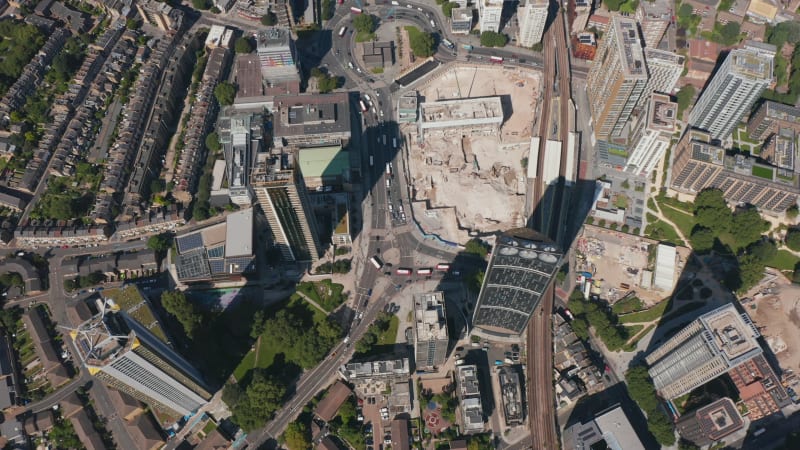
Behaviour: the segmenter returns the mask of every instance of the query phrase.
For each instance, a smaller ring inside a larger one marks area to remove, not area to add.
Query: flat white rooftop
[[[503,111],[500,96],[495,97],[473,98],[420,103],[420,117],[422,124],[422,128],[440,128],[484,124],[503,124]]]

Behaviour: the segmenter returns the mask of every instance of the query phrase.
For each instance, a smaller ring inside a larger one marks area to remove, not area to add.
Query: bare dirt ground
[[[646,305],[651,306],[671,295],[671,291],[666,292],[642,287],[642,276],[653,276],[644,271],[654,268],[655,247],[650,250],[651,246],[657,245],[656,241],[632,235],[587,225],[577,242],[580,253],[586,257],[583,266],[578,269],[594,273],[595,279],[599,280],[600,295],[612,302],[624,296],[628,291],[620,288],[621,283],[627,284]],[[690,252],[688,248],[678,246],[678,261],[676,265],[675,282],[677,282]]]
[[[541,77],[540,72],[482,66],[456,65],[419,87],[419,93],[423,102],[493,96],[502,96],[504,119],[499,135],[460,137],[457,132],[450,135],[426,136],[424,145],[419,145],[414,127],[410,126],[403,130],[411,136],[408,167],[414,189],[414,215],[426,232],[434,233],[449,241],[464,243],[469,240],[471,231],[486,233],[522,226],[526,223],[523,213],[526,184],[526,170],[522,160],[529,155],[532,123],[540,95]]]
[[[764,297],[757,300],[747,306],[747,311],[777,358],[783,370],[790,369],[796,373],[800,373],[800,287],[793,285],[786,280],[779,277],[777,284],[774,288],[777,294]],[[752,304],[756,305],[756,309],[750,309]]]

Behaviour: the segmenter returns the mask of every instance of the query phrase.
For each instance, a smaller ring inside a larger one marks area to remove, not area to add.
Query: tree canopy
[[[626,372],[625,377],[627,384],[629,393],[631,397],[647,415],[647,421],[648,429],[655,438],[658,443],[664,446],[671,446],[676,442],[673,424],[659,408],[659,402],[653,384],[646,367],[642,365],[636,365]]]
[[[167,233],[159,233],[161,234],[154,235],[149,238],[147,243],[147,247],[157,252],[163,252],[167,251],[170,247],[172,243],[172,236]]]
[[[483,258],[487,257],[488,251],[487,246],[483,242],[483,241],[477,238],[473,238],[468,241],[465,246],[464,253],[471,253]]]
[[[203,10],[207,10],[211,8],[212,4],[211,0],[192,0],[192,6],[196,9]]]
[[[695,94],[695,88],[691,84],[687,84],[682,87],[676,94],[678,106],[678,117],[681,117],[682,114],[688,107]],[[685,2],[683,6],[688,6]]]
[[[177,291],[164,291],[161,295],[161,301],[162,305],[166,311],[176,317],[183,327],[185,332],[188,337],[193,337],[195,332],[202,322],[203,317],[194,304],[189,301],[183,292]]]
[[[275,26],[277,23],[277,18],[276,14],[271,11],[268,11],[265,15],[261,17],[261,21],[262,25],[269,26]]]
[[[246,37],[241,37],[236,40],[235,45],[235,52],[238,54],[246,54],[251,53],[253,49],[250,40]]]
[[[205,144],[207,148],[213,152],[218,152],[221,148],[221,146],[218,133],[215,131],[208,134],[205,139]]]
[[[458,8],[459,4],[455,2],[446,2],[441,5],[441,6],[444,16],[448,18],[452,17],[452,10]]]
[[[788,21],[779,23],[774,26],[767,25],[766,36],[767,42],[774,45],[779,49],[787,42],[793,44],[800,42],[800,22],[794,21]]]
[[[215,87],[214,92],[216,98],[220,105],[226,106],[233,104],[236,94],[236,86],[229,82],[225,81],[221,82]]]
[[[486,31],[480,34],[480,42],[482,46],[487,47],[502,47],[506,45],[508,41],[508,37],[504,34],[490,31]]]
[[[791,228],[787,231],[784,243],[788,247],[794,251],[800,251],[800,228]]]
[[[375,17],[369,14],[359,14],[361,15],[356,15],[352,22],[353,27],[357,32],[362,33],[373,33],[376,28],[376,21]]]
[[[281,406],[286,393],[286,386],[275,378],[267,377],[259,371],[255,371],[252,380],[245,390],[240,394],[238,400],[233,408],[233,419],[244,431],[249,432],[264,425]]]
[[[288,424],[283,436],[286,445],[289,450],[305,450],[311,448],[311,433],[309,428],[304,422],[297,420]]]
[[[714,233],[711,229],[700,226],[696,226],[692,231],[690,239],[693,249],[698,252],[704,252],[712,249],[715,242],[715,237]]]

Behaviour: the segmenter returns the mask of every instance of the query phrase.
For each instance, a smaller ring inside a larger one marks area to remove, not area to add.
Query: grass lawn
[[[612,312],[616,315],[630,313],[639,310],[643,308],[643,303],[638,297],[632,296],[617,302],[612,306]]]
[[[378,338],[377,345],[392,345],[396,343],[398,329],[399,327],[399,318],[395,315],[391,316],[391,317],[388,329],[382,333]]]
[[[674,223],[685,237],[689,237],[693,228],[696,224],[695,218],[692,214],[686,213],[669,205],[661,205],[661,210],[664,216]]]
[[[652,222],[648,216],[648,224],[645,230],[645,236],[655,240],[671,243],[678,246],[683,246],[684,242],[680,238],[674,228],[670,225],[660,220],[653,216],[656,219]]]
[[[255,368],[256,357],[255,350],[250,350],[252,351],[248,352],[235,369],[233,373],[234,377],[238,380],[242,380],[245,376],[249,370]]]
[[[752,175],[763,178],[769,180],[773,180],[773,169],[766,167],[758,166],[754,165],[752,168]]]
[[[628,326],[625,326],[626,331],[629,337],[633,337],[637,335],[644,327],[644,325],[632,325]]]
[[[364,42],[371,41],[375,40],[376,36],[374,33],[364,32],[360,31],[356,33],[355,40],[357,42]]]
[[[623,351],[630,352],[635,351],[637,345],[640,340],[645,336],[653,329],[656,328],[654,324],[649,325],[643,330],[636,334],[634,338],[622,347]]]
[[[795,266],[800,260],[797,256],[786,250],[779,250],[775,257],[767,261],[766,265],[780,270],[794,270]]]
[[[301,292],[318,304],[328,312],[331,312],[344,302],[345,298],[342,294],[344,286],[337,283],[333,283],[330,279],[326,279],[316,282],[302,282],[297,285],[297,290]]]
[[[656,320],[662,316],[670,303],[670,300],[666,299],[655,306],[647,310],[635,313],[619,316],[619,321],[622,323],[637,323],[650,322]]]

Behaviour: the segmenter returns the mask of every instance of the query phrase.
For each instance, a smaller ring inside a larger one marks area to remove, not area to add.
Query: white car
[[[413,6],[409,4],[405,5],[408,7],[406,8],[413,9]]]
[[[417,10],[421,12],[423,12],[423,9],[421,7],[417,7]]]

